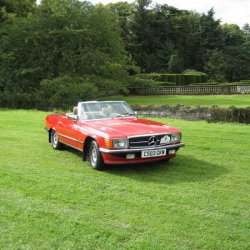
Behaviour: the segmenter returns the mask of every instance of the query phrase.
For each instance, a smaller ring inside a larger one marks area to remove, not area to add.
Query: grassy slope
[[[160,120],[181,128],[184,134],[184,140],[187,146],[179,151],[178,157],[169,162],[134,166],[114,166],[103,172],[93,171],[82,160],[80,154],[71,150],[53,151],[47,141],[47,136],[43,129],[44,112],[26,111],[0,111],[0,249],[15,249],[19,248],[32,249],[40,248],[83,249],[197,249],[249,249],[249,194],[250,130],[248,125],[226,124],[210,124],[203,122],[191,122],[178,120],[162,119]]]
[[[127,101],[131,105],[167,105],[165,104],[171,105],[175,105],[179,104],[188,105],[195,106],[193,105],[208,106],[217,105],[226,107],[230,106],[245,107],[250,106],[250,95],[217,95],[201,96],[195,95],[197,96],[173,96],[175,95],[168,96],[130,96],[126,97],[122,96],[109,97],[110,100],[123,100]]]

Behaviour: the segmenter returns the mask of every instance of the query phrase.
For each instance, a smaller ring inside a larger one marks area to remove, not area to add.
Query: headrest
[[[78,107],[76,105],[73,109],[73,114],[78,115]]]

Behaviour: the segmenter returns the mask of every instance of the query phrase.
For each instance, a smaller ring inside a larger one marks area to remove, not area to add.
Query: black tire
[[[95,140],[91,141],[88,150],[88,159],[91,167],[95,170],[103,170],[104,168],[104,164],[102,156],[98,146]]]
[[[51,133],[51,144],[53,148],[54,149],[59,150],[63,148],[63,144],[59,141],[58,136],[56,132],[56,131],[53,130]]]

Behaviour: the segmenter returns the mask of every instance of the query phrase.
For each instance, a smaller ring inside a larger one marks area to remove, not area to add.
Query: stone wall
[[[223,108],[216,106],[209,107],[193,106],[178,105],[174,106],[165,105],[159,106],[142,106],[136,105],[132,108],[137,111],[139,116],[150,117],[167,117],[176,118],[194,121],[200,120],[204,120],[210,122],[234,122],[250,124],[250,107],[244,108],[239,108],[233,107]]]
[[[207,85],[202,84],[204,85],[200,85],[178,86],[166,86],[158,87],[160,86],[154,87],[133,87],[129,88],[129,90],[130,94],[137,95],[222,95],[243,94],[250,94],[250,84],[227,84],[213,85],[205,84]]]

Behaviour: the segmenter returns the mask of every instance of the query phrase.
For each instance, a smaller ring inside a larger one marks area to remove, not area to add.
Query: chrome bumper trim
[[[165,149],[172,149],[179,148],[185,146],[185,144],[184,143],[181,143],[177,144],[169,145],[158,147],[143,148],[131,149],[116,149],[118,150],[113,149],[99,148],[100,151],[104,153],[127,153],[136,152],[140,152],[144,150],[148,150]]]
[[[137,138],[142,137],[153,136],[164,135],[168,135],[172,133],[156,133],[154,134],[144,134],[132,136],[128,136],[128,139],[132,138],[136,138],[139,137]]]

